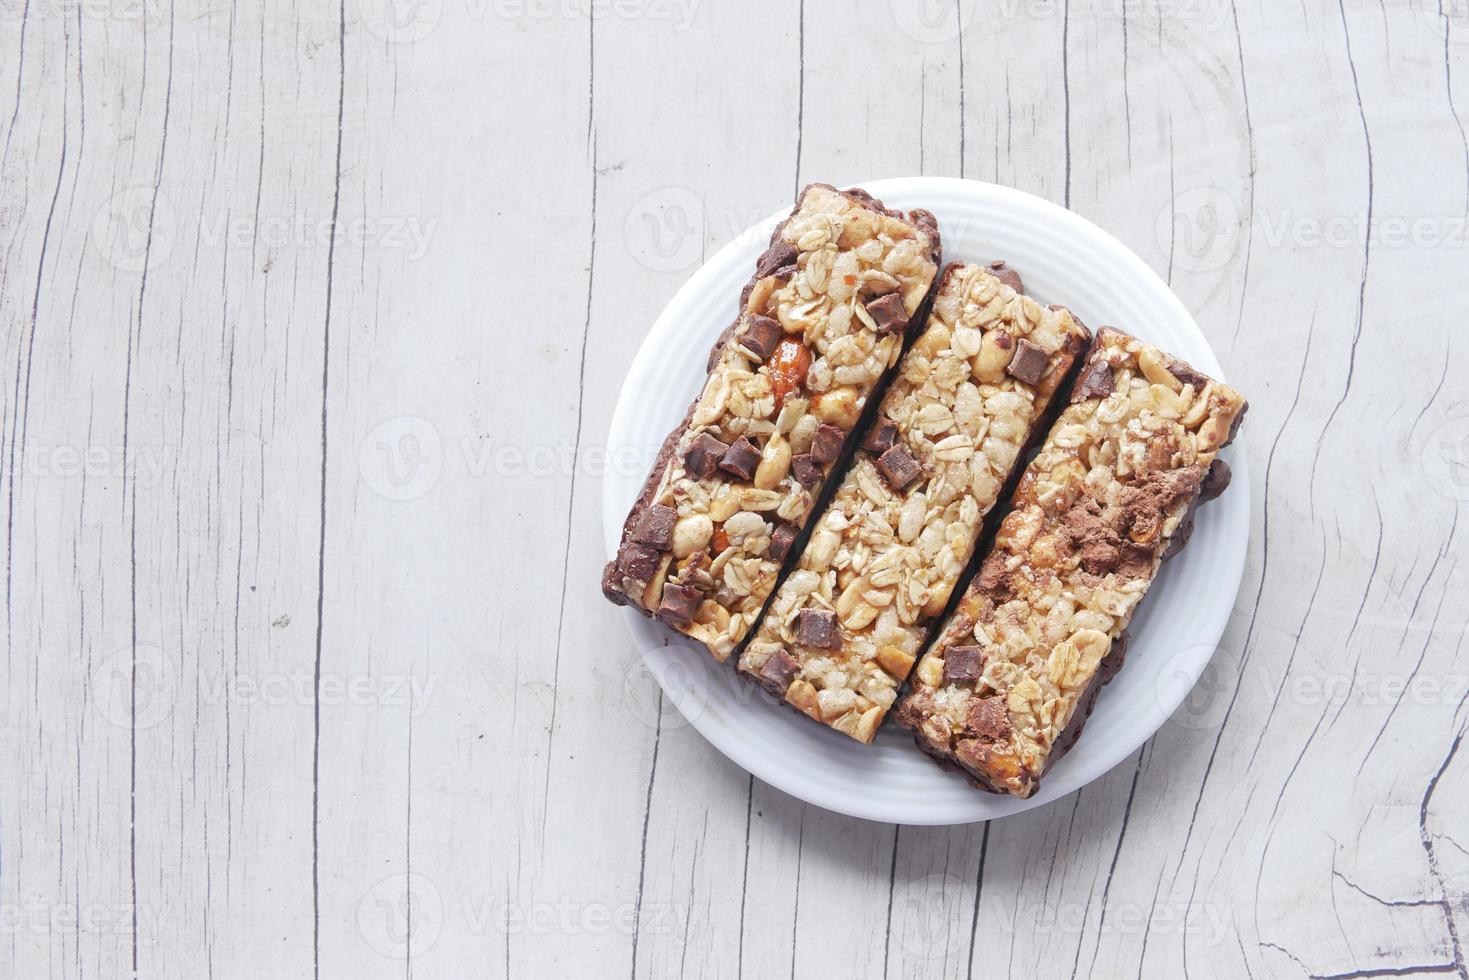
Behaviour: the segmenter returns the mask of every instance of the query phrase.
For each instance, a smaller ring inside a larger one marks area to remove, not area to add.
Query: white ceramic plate
[[[889,722],[868,747],[800,716],[736,676],[733,661],[718,664],[698,645],[629,610],[625,614],[631,637],[667,697],[699,732],[728,757],[762,780],[807,802],[850,815],[888,822],[931,825],[973,822],[1020,812],[1072,793],[1125,759],[1168,720],[1208,664],[1232,609],[1241,578],[1249,533],[1249,478],[1241,446],[1225,453],[1234,471],[1233,485],[1220,499],[1201,509],[1190,545],[1165,568],[1134,620],[1125,667],[1103,692],[1079,742],[1045,776],[1036,794],[1024,800],[980,792],[918,751],[909,733]],[[861,185],[892,208],[927,208],[939,217],[944,262],[1006,259],[1023,277],[1028,291],[1042,302],[1064,303],[1089,326],[1116,325],[1179,356],[1218,378],[1220,365],[1187,310],[1155,273],[1121,243],[1083,218],[1040,198],[992,184],[948,178],[916,177],[873,181]],[[738,296],[782,211],[723,248],[690,278],[658,318],[632,365],[612,419],[608,444],[610,452],[649,461],[701,388],[709,348],[734,315]],[[646,476],[645,470],[623,467],[604,481],[604,534],[608,556],[615,554],[621,525]]]

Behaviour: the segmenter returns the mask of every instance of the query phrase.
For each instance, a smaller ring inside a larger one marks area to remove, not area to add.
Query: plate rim
[[[1242,583],[1253,521],[1248,460],[1243,439],[1238,439],[1223,453],[1233,471],[1231,496],[1245,516],[1243,533],[1226,538],[1231,567],[1217,590],[1218,601],[1206,605],[1197,633],[1208,638],[1208,655],[1178,667],[1187,671],[1184,682],[1156,692],[1142,738],[1105,743],[1091,751],[1095,772],[1056,794],[1047,794],[1045,781],[1034,795],[1024,799],[974,790],[976,800],[999,805],[1002,811],[957,817],[895,807],[883,795],[836,802],[810,789],[797,768],[761,765],[763,757],[707,721],[707,712],[682,713],[686,723],[723,755],[757,779],[811,805],[861,819],[914,826],[956,826],[1012,816],[1071,795],[1110,772],[1159,733],[1207,669],[1231,618]],[[896,191],[900,197],[930,191],[984,196],[1037,212],[1045,221],[1057,223],[1047,233],[1084,238],[1126,267],[1130,274],[1150,286],[1149,301],[1162,303],[1161,313],[1195,335],[1208,357],[1189,356],[1206,372],[1227,383],[1221,364],[1196,320],[1162,277],[1118,238],[1086,218],[1045,198],[997,183],[964,178],[922,175],[857,181],[836,186],[861,188],[881,200]],[[665,333],[707,282],[720,278],[723,263],[748,251],[751,264],[763,246],[766,234],[790,213],[788,206],[746,228],[702,262],[675,291],[657,315],[627,369],[608,425],[606,446],[610,457],[620,447],[613,437],[628,428],[629,390],[634,381],[645,377],[656,358],[653,340]],[[667,698],[679,708],[679,697],[666,680],[657,653],[680,648],[681,655],[710,659],[716,670],[735,671],[734,663],[716,664],[700,646],[669,632],[664,646],[647,648],[637,634],[651,622],[642,614],[626,608],[621,611],[642,660]],[[620,481],[603,480],[604,552],[614,558],[629,501],[612,502]],[[914,745],[914,765],[936,765]],[[716,326],[708,335],[711,345],[723,326]],[[648,473],[638,475],[639,487]]]

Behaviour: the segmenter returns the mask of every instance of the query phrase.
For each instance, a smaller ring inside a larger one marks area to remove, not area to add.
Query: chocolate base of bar
[[[807,193],[818,187],[838,193],[852,201],[881,214],[909,221],[927,233],[933,243],[932,258],[936,266],[940,258],[941,242],[936,216],[926,210],[916,209],[907,214],[888,208],[861,188],[840,190],[829,184],[815,183],[804,187],[790,214],[772,232],[767,249],[756,262],[756,272],[742,289],[736,318],[719,336],[712,347],[706,366],[706,376],[713,371],[724,348],[738,327],[751,291],[761,279],[779,270],[766,269],[781,238],[781,234],[793,216],[799,212]],[[658,491],[664,472],[677,449],[680,438],[687,429],[700,400],[700,394],[696,394],[683,420],[672,430],[655,457],[648,479],[625,519],[616,556],[605,565],[601,581],[602,594],[616,605],[631,606],[651,618],[655,613],[621,591],[617,567],[618,559],[630,543],[633,532]],[[919,310],[909,321],[909,337],[926,319],[928,306],[936,292],[939,276],[935,280]],[[803,527],[783,566],[788,569],[799,555],[810,527]],[[875,404],[880,398],[874,396],[871,400]],[[828,480],[828,492],[834,481]]]

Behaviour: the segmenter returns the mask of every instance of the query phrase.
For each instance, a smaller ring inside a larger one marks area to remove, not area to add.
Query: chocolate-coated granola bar
[[[998,263],[992,267],[956,264],[946,268],[926,327],[906,355],[851,468],[815,528],[797,569],[788,576],[740,659],[740,669],[800,711],[860,741],[870,742],[975,550],[985,516],[993,508],[1034,431],[1043,429],[1048,403],[1084,349],[1091,334],[1063,308],[1045,309],[1023,293],[1018,276]]]
[[[705,386],[683,423],[668,437],[624,526],[618,553],[603,573],[603,591],[612,602],[633,606],[705,644],[716,659],[725,660],[745,637],[774,588],[779,571],[870,397],[898,363],[909,322],[917,322],[936,278],[940,243],[936,220],[925,210],[904,214],[890,210],[864,192],[814,184],[804,189],[793,212],[776,231],[742,296],[739,317],[712,350]]]
[[[895,716],[930,754],[960,767],[982,787],[1023,797],[1031,795],[1047,766],[1073,739],[1099,688],[1118,669],[1125,628],[1165,558],[1188,537],[1194,505],[1219,494],[1228,483],[1228,467],[1215,455],[1233,436],[1247,406],[1240,394],[1163,352],[1109,327],[1100,329],[1078,377],[1069,403],[1020,481],[989,556],[932,648],[921,660]]]

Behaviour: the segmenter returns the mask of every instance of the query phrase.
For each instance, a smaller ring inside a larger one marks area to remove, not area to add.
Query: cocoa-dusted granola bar
[[[1063,308],[1046,309],[1024,294],[1019,276],[999,263],[989,267],[956,263],[946,268],[926,327],[905,356],[852,465],[813,531],[798,568],[787,577],[740,660],[740,670],[805,714],[862,742],[871,741],[976,548],[984,518],[994,506],[1034,431],[1043,428],[1047,405],[1086,346],[1090,333]]]
[[[803,190],[792,213],[776,231],[742,295],[739,316],[712,349],[705,387],[682,424],[669,435],[624,526],[618,553],[603,573],[603,591],[612,602],[635,607],[705,644],[716,658],[724,661],[744,638],[776,584],[777,575],[871,395],[897,365],[908,324],[919,320],[937,275],[940,243],[936,219],[924,210],[902,215],[862,192],[813,183]]]
[[[1248,405],[1238,393],[1163,352],[1109,327],[1100,329],[1081,371],[1070,402],[1020,481],[989,556],[934,645],[918,664],[910,691],[899,704],[896,717],[931,755],[959,766],[982,787],[1023,797],[1032,794],[1048,764],[1071,743],[1099,688],[1118,669],[1125,628],[1165,558],[1188,538],[1194,505],[1218,495],[1228,485],[1228,468],[1215,454],[1230,441]]]

